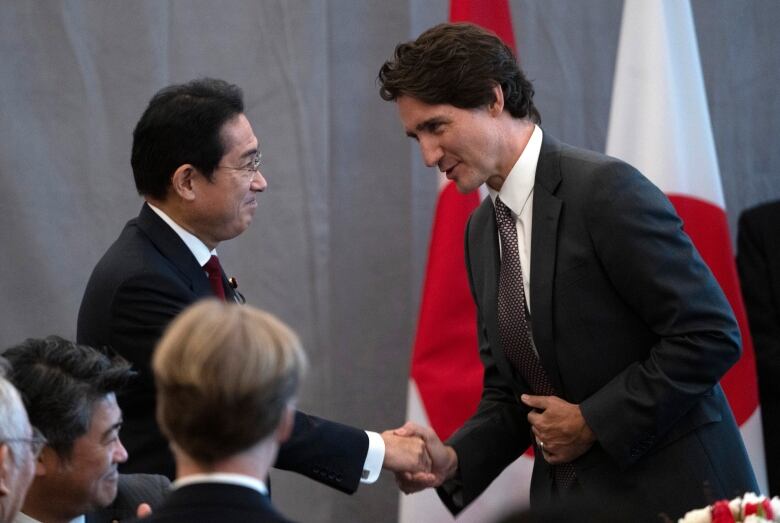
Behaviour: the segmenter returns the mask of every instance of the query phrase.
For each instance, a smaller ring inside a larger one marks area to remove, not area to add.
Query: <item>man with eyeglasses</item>
[[[199,299],[215,296],[226,301],[243,303],[243,298],[227,280],[218,261],[216,249],[221,242],[237,237],[249,227],[257,206],[257,195],[268,187],[259,167],[258,141],[245,114],[241,88],[216,79],[203,79],[162,89],[152,99],[134,130],[131,162],[137,190],[145,201],[138,217],[130,221],[94,269],[83,298],[78,319],[78,341],[95,347],[109,346],[133,363],[139,377],[119,401],[126,418],[122,434],[131,458],[121,469],[126,472],[153,472],[175,477],[173,457],[155,419],[155,393],[150,364],[152,351],[166,326],[185,308]],[[353,493],[361,482],[373,483],[383,467],[395,471],[428,469],[429,461],[420,438],[402,438],[387,430],[380,435],[296,412],[294,435],[281,447],[275,467],[298,472],[341,491]]]
[[[30,439],[33,457],[34,478],[14,523],[105,523],[126,520],[148,512],[151,506],[159,505],[168,492],[169,480],[163,476],[142,474],[118,475],[118,464],[127,459],[127,453],[118,437],[123,415],[116,402],[116,395],[134,374],[127,362],[119,356],[111,358],[93,348],[75,344],[55,335],[42,339],[29,339],[5,351],[4,355],[11,364],[9,378],[21,394],[31,421],[42,433]]]
[[[30,424],[24,406],[17,390],[4,376],[4,364],[0,357],[0,426],[0,523],[11,523],[21,508],[26,493],[34,475],[36,458],[45,439],[36,434]]]

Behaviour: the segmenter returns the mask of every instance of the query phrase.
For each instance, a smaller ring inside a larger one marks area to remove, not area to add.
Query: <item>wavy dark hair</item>
[[[394,101],[401,96],[408,95],[428,104],[449,104],[459,108],[470,109],[485,106],[494,101],[493,88],[499,84],[504,94],[505,106],[514,118],[528,118],[536,123],[541,123],[541,117],[533,102],[534,88],[520,68],[513,51],[493,33],[470,23],[444,23],[427,30],[414,41],[402,43],[396,46],[393,59],[385,62],[379,71],[380,95],[386,101]]]

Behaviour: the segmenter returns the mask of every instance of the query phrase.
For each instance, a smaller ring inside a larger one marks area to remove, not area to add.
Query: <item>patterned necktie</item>
[[[533,347],[532,334],[527,310],[522,271],[519,255],[519,249],[516,223],[510,209],[497,197],[495,201],[495,212],[501,244],[501,258],[498,295],[498,316],[499,338],[508,360],[526,380],[535,395],[556,395],[555,391]],[[553,466],[553,475],[558,488],[569,488],[575,479],[574,467],[569,463]]]
[[[214,295],[224,302],[226,298],[222,280],[222,270],[217,255],[212,255],[203,268],[207,274]]]

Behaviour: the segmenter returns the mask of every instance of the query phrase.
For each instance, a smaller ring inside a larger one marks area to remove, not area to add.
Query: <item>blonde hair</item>
[[[170,324],[155,351],[152,363],[157,390],[157,419],[164,434],[192,458],[203,463],[211,463],[247,449],[264,439],[275,430],[285,409],[295,396],[306,362],[298,337],[287,325],[269,313],[251,307],[224,303],[212,299],[202,301],[186,309]]]

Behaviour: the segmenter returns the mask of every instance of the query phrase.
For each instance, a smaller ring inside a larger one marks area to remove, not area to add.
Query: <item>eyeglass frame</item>
[[[9,443],[27,443],[30,447],[31,453],[36,460],[39,457],[43,449],[48,443],[47,439],[39,429],[33,426],[32,429],[33,434],[32,437],[24,437],[2,438],[0,440],[0,444]]]
[[[223,168],[231,170],[242,171],[250,172],[253,175],[260,172],[260,166],[262,157],[262,153],[258,150],[253,156],[250,165],[245,167],[235,167],[223,165],[217,165],[216,168]]]

